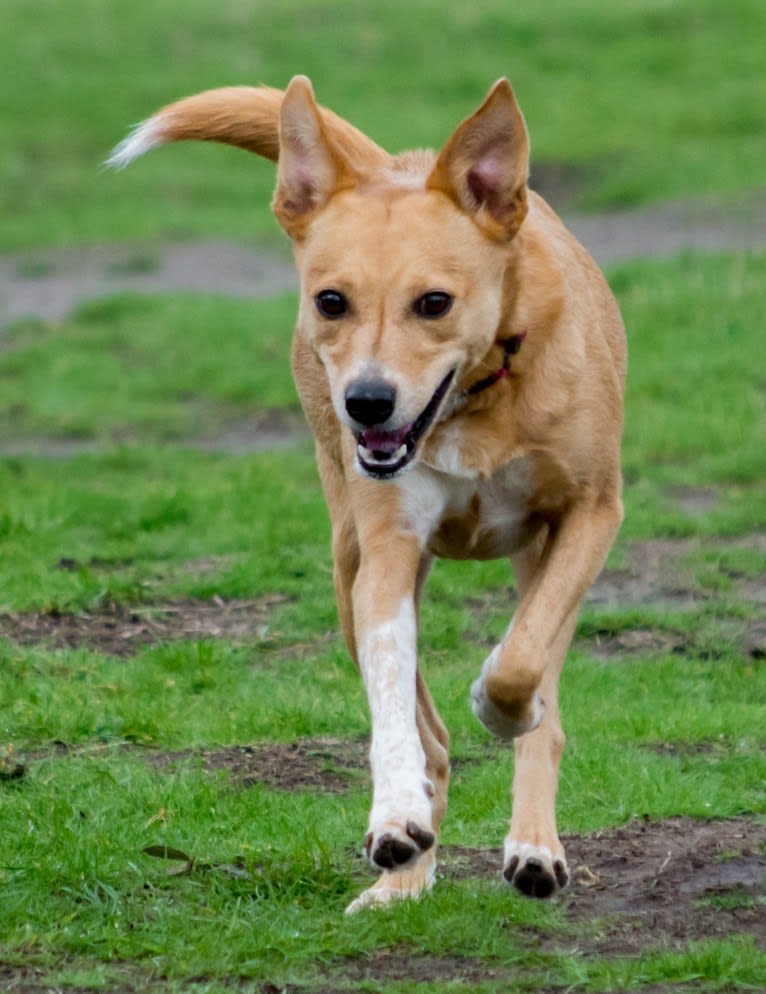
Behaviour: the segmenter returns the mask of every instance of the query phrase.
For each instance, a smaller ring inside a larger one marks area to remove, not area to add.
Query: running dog
[[[392,156],[345,121],[316,103],[310,80],[296,75],[285,90],[239,87],[211,90],[171,104],[135,129],[108,160],[116,168],[167,142],[195,139],[238,145],[278,164],[273,213],[292,241],[300,281],[300,300],[291,361],[303,408],[316,440],[318,466],[332,524],[335,586],[342,632],[364,680],[372,718],[371,769],[374,790],[364,850],[383,875],[350,905],[349,912],[424,893],[434,881],[438,832],[448,803],[448,736],[416,663],[417,611],[421,591],[434,556],[457,559],[511,557],[520,594],[513,621],[471,687],[472,711],[492,734],[515,741],[512,818],[504,845],[504,878],[524,893],[544,899],[568,884],[568,868],[556,828],[555,801],[563,738],[556,688],[580,603],[604,562],[622,520],[620,453],[626,350],[623,324],[614,298],[597,266],[544,201],[528,188],[528,134],[510,84],[501,78],[475,113],[462,122],[438,154],[423,150]]]

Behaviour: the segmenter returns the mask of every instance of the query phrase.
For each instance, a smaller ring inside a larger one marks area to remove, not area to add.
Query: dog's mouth
[[[434,420],[454,378],[456,370],[452,369],[439,384],[427,405],[413,422],[393,430],[367,429],[356,433],[358,464],[365,474],[377,479],[389,479],[401,472],[414,459],[418,443]]]

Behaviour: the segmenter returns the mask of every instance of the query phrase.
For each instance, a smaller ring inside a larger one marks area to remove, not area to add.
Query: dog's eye
[[[346,314],[348,310],[348,303],[345,297],[340,292],[328,289],[318,293],[315,298],[315,304],[320,314],[324,317],[330,319],[336,319]]]
[[[415,313],[424,318],[438,318],[444,316],[450,309],[454,298],[448,293],[441,291],[429,291],[417,299],[413,306]]]

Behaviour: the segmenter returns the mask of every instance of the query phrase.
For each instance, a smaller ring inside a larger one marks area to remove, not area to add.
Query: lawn
[[[264,82],[283,87],[297,71],[312,76],[319,98],[393,150],[440,145],[462,118],[474,110],[495,78],[507,74],[516,90],[532,134],[533,180],[552,180],[556,206],[632,205],[665,198],[712,195],[734,200],[765,184],[766,136],[761,121],[766,92],[762,39],[766,33],[766,8],[760,0],[634,0],[608,6],[596,0],[556,0],[547,4],[485,0],[473,4],[361,0],[186,0],[135,0],[129,7],[92,0],[5,0],[0,7],[0,36],[8,40],[0,68],[0,132],[4,137],[0,171],[0,249],[130,238],[275,237],[268,209],[274,169],[240,152],[204,147],[169,148],[120,177],[99,172],[99,165],[129,126],[170,101],[208,87]]]
[[[211,407],[238,418],[248,389],[274,412],[295,407],[287,370],[290,300],[253,304],[211,300],[121,298],[82,308],[61,327],[16,326],[0,367],[29,436],[54,435],[62,419],[41,384],[56,370],[60,404],[96,451],[68,459],[6,458],[2,466],[2,648],[0,806],[0,956],[11,976],[76,990],[272,990],[414,990],[641,989],[651,984],[756,985],[766,966],[762,943],[766,784],[763,726],[766,674],[757,638],[766,566],[762,380],[753,362],[766,257],[737,255],[624,265],[611,274],[630,328],[632,367],[625,446],[627,519],[621,538],[584,614],[562,686],[569,745],[562,773],[559,817],[577,868],[571,895],[555,905],[538,905],[510,893],[496,878],[512,757],[477,726],[467,705],[467,689],[492,639],[501,635],[514,600],[506,564],[439,564],[429,582],[421,642],[428,677],[453,735],[454,785],[444,836],[443,880],[423,903],[348,921],[341,912],[368,875],[359,854],[368,795],[364,756],[368,722],[361,686],[335,629],[328,527],[307,439],[282,452],[232,455],[196,447],[197,415]],[[608,889],[629,884],[596,845],[605,834],[634,855],[636,899],[651,907],[663,858],[636,850],[639,834],[679,855],[666,885],[678,888],[652,936],[633,934],[644,919],[612,914]],[[253,370],[243,372],[234,345],[249,328]],[[692,860],[684,840],[700,826],[715,826]],[[129,347],[133,373],[117,388],[120,365]],[[188,411],[174,414],[174,400],[186,394]],[[82,384],[103,381],[91,397]],[[114,444],[118,428],[131,443]]]
[[[420,638],[424,671],[452,736],[453,778],[437,887],[425,900],[347,919],[342,910],[372,879],[360,852],[370,797],[366,757],[369,722],[363,689],[337,631],[327,517],[288,365],[294,295],[251,301],[179,292],[84,299],[63,321],[20,320],[0,329],[0,991],[132,994],[352,994],[482,994],[760,992],[766,979],[766,629],[766,394],[761,355],[766,254],[736,252],[624,263],[607,272],[629,327],[630,362],[624,451],[626,522],[585,606],[561,684],[567,738],[558,814],[574,881],[555,904],[524,900],[499,880],[513,753],[478,726],[468,705],[468,688],[516,603],[508,563],[438,563],[427,583]],[[4,0],[2,7],[0,249],[32,251],[11,261],[34,278],[38,248],[136,242],[132,258],[151,269],[164,241],[200,238],[278,240],[268,209],[274,168],[220,147],[167,148],[116,176],[98,165],[128,126],[170,99],[208,86],[261,81],[283,86],[294,72],[309,72],[321,98],[392,149],[441,142],[501,73],[510,76],[528,118],[537,173],[573,209],[636,205],[683,197],[714,198],[747,213],[748,196],[763,190],[766,8],[753,0],[633,0],[609,7],[587,0],[472,4],[201,0],[105,4],[92,0]]]

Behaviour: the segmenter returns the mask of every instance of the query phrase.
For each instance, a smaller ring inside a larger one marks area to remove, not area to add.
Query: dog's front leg
[[[373,797],[364,848],[371,862],[384,871],[378,882],[349,907],[349,912],[370,905],[379,905],[404,896],[416,896],[431,886],[435,868],[435,846],[438,816],[434,811],[435,787],[427,772],[428,763],[418,722],[417,626],[416,605],[423,550],[417,535],[401,526],[398,487],[359,482],[364,499],[353,501],[359,547],[359,564],[352,592],[354,631],[358,660],[368,698],[372,728],[370,759],[373,784]]]

